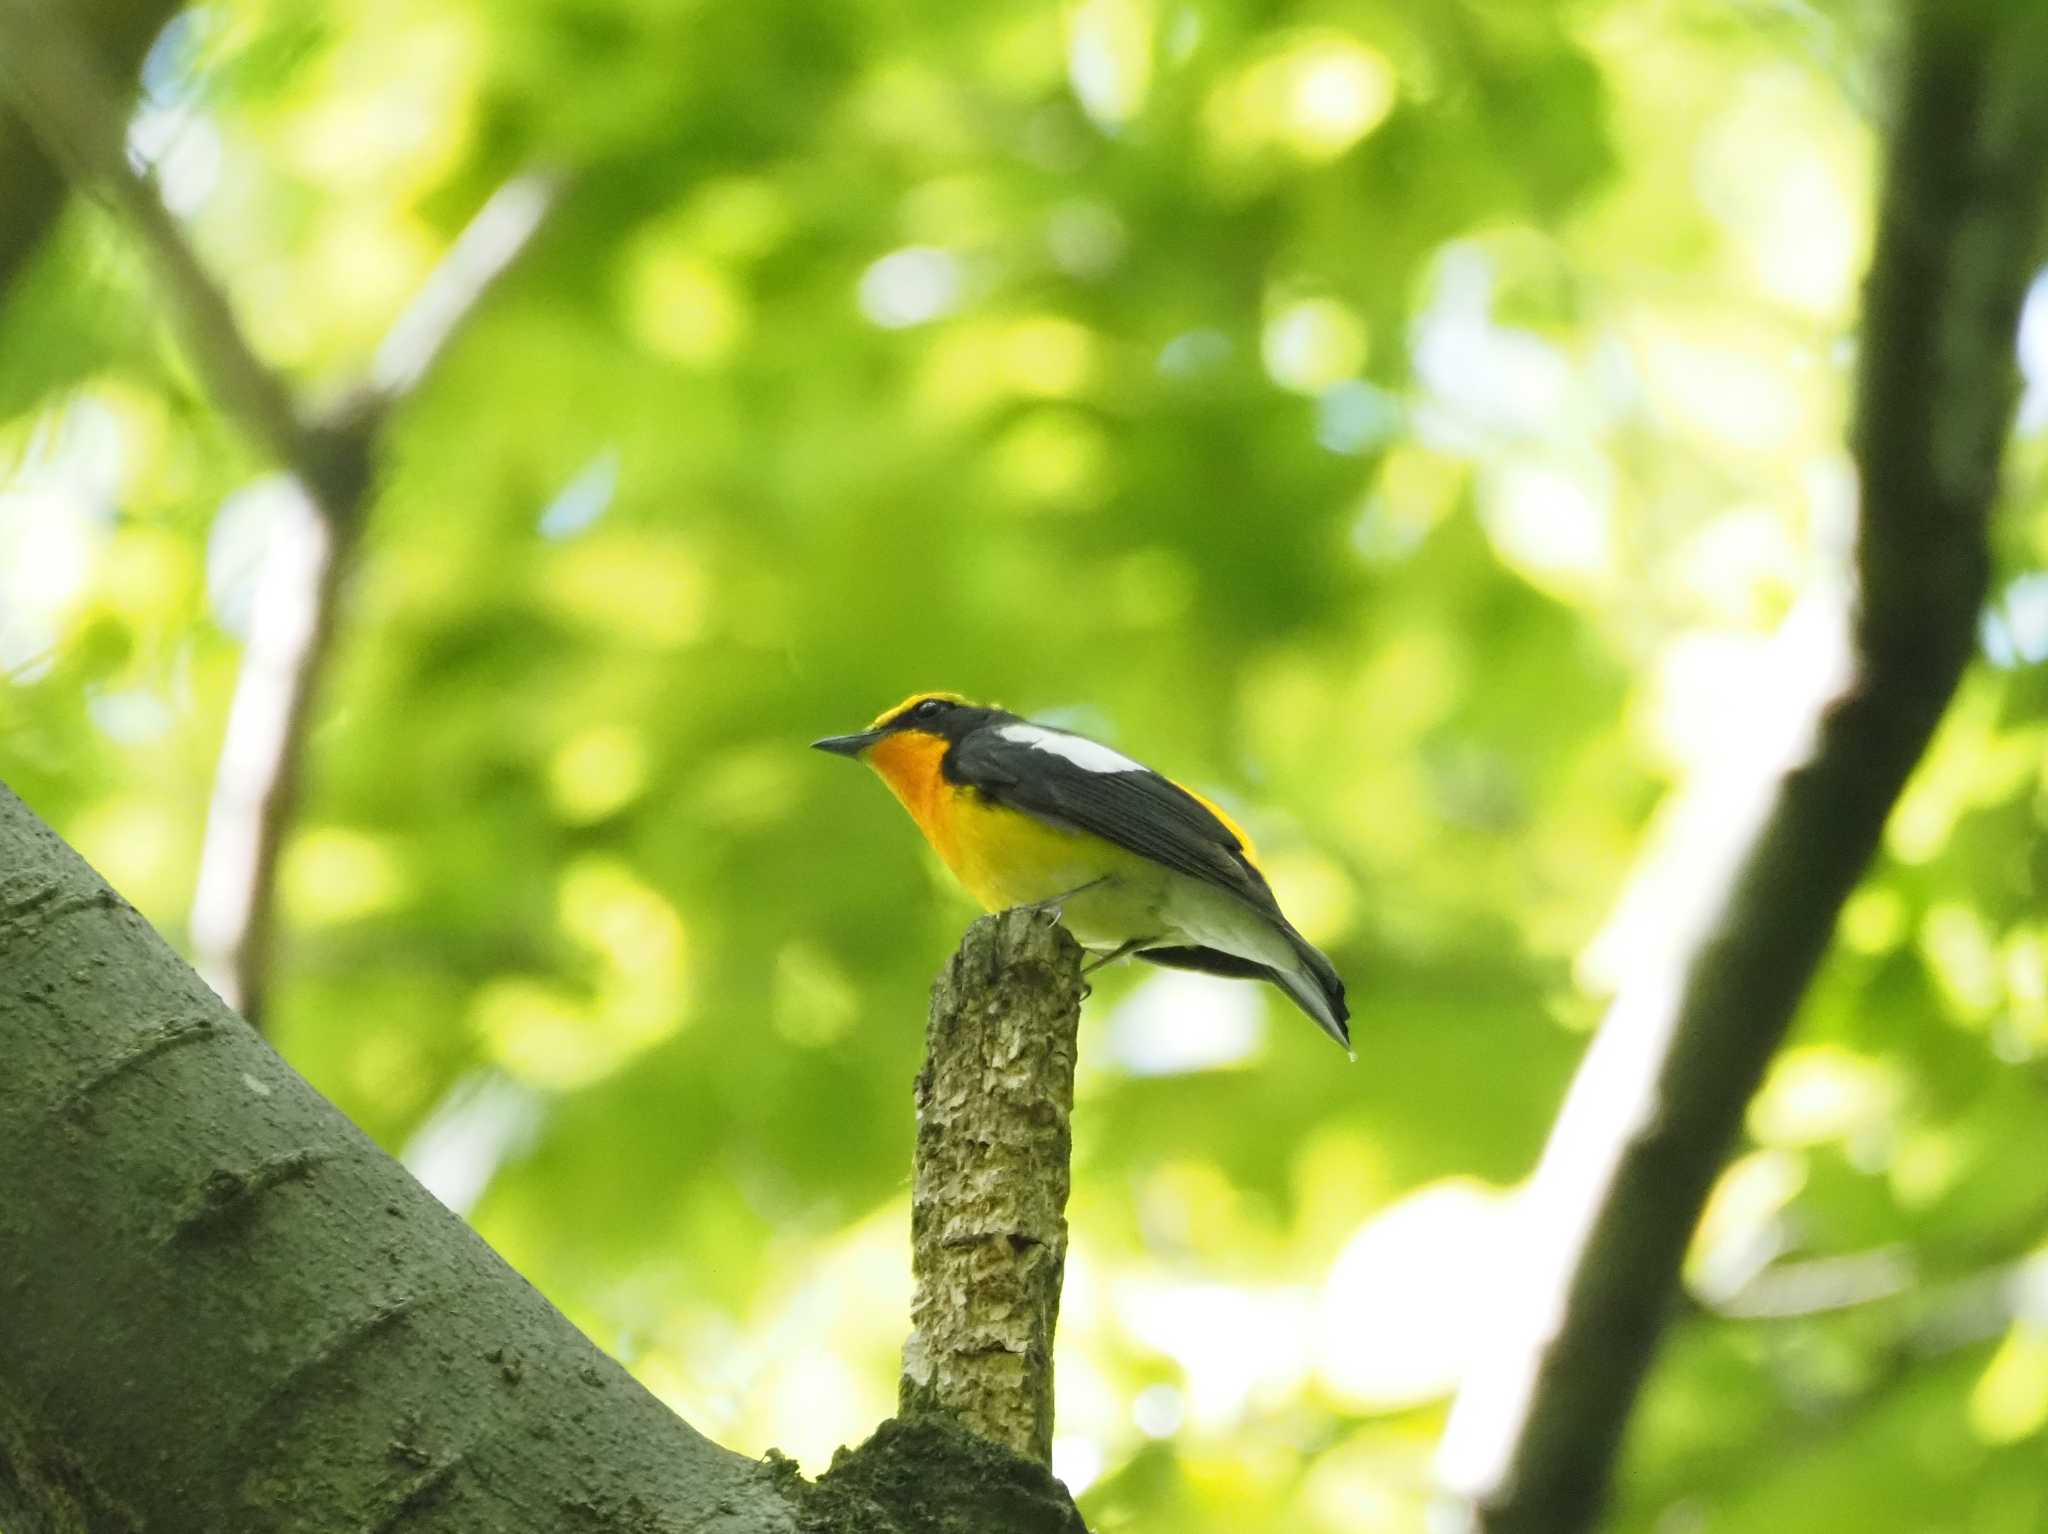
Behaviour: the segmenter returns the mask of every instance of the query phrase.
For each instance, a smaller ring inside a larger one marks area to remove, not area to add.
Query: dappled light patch
[[[620,298],[630,327],[641,342],[660,354],[691,367],[711,367],[727,358],[744,337],[749,323],[747,303],[739,284],[718,265],[666,239],[664,230],[642,234],[624,255]]]
[[[1974,1387],[1969,1398],[1969,1420],[1978,1437],[1993,1445],[2013,1444],[2034,1437],[2048,1426],[2048,1336],[2038,1322],[2021,1321],[2008,1332]]]
[[[82,807],[70,834],[79,851],[111,881],[117,879],[133,900],[155,900],[165,909],[178,909],[189,897],[189,862],[195,846],[195,828],[155,796],[127,793]]]
[[[1009,499],[1026,510],[1081,511],[1099,508],[1113,491],[1114,452],[1098,422],[1086,413],[1042,407],[1019,416],[992,445],[990,467],[993,478]]]
[[[1331,1266],[1320,1300],[1316,1354],[1320,1382],[1346,1407],[1369,1412],[1392,1411],[1449,1396],[1462,1379],[1472,1351],[1482,1336],[1481,1320],[1499,1304],[1508,1224],[1515,1215],[1512,1195],[1467,1179],[1450,1179],[1418,1189],[1375,1214],[1346,1243]]]
[[[386,839],[343,826],[309,827],[291,840],[280,867],[284,901],[292,919],[314,927],[355,921],[392,910],[408,899],[413,886],[401,855]]]
[[[1277,148],[1312,163],[1332,159],[1353,147],[1385,119],[1395,103],[1399,83],[1386,57],[1354,36],[1332,30],[1305,32],[1287,39],[1216,87],[1205,104],[1204,121],[1211,152],[1225,160]]]
[[[1791,1243],[1785,1211],[1808,1184],[1809,1163],[1805,1157],[1789,1149],[1756,1150],[1735,1159],[1717,1179],[1692,1240],[1683,1274],[1690,1290],[1713,1303],[1732,1299]]]
[[[623,724],[595,725],[564,741],[548,759],[548,781],[555,808],[564,820],[574,824],[594,823],[615,814],[645,792],[649,768],[642,733]]]
[[[1341,302],[1326,298],[1296,300],[1277,307],[1267,320],[1262,333],[1262,356],[1268,374],[1281,386],[1301,393],[1318,394],[1351,377],[1365,363],[1369,335],[1358,315]]]
[[[1067,11],[1068,82],[1081,106],[1100,127],[1113,132],[1142,111],[1152,80],[1158,7],[1149,0],[1082,0]]]
[[[1827,1043],[1788,1049],[1776,1059],[1748,1114],[1749,1132],[1763,1145],[1793,1148],[1831,1142],[1845,1143],[1887,1136],[1907,1098],[1907,1084],[1897,1064]]]
[[[1107,1044],[1116,1065],[1136,1076],[1155,1076],[1239,1066],[1254,1060],[1265,1049],[1266,1023],[1263,998],[1246,987],[1225,988],[1195,976],[1170,971],[1149,975],[1111,1013]]]
[[[686,645],[701,635],[710,602],[703,566],[686,542],[672,537],[602,530],[553,550],[536,572],[537,597],[542,605],[559,617],[613,641],[662,649]]]
[[[588,987],[575,987],[537,976],[503,976],[486,983],[470,1002],[472,1025],[495,1061],[517,1079],[538,1087],[567,1091],[595,1083],[644,1050],[670,1037],[688,1019],[686,932],[675,910],[663,897],[614,860],[592,856],[573,863],[561,879],[557,917],[563,932],[594,962]]]

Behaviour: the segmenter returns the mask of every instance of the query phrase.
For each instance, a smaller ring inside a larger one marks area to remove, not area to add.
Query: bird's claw
[[[1106,882],[1109,876],[1105,875],[1049,898],[1036,902],[1024,904],[1016,908],[1027,912],[1048,914],[1053,922],[1057,922],[1063,918],[1065,902],[1075,896]]]

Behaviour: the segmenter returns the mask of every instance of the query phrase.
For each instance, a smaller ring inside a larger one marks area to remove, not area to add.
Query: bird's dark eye
[[[947,706],[944,701],[937,699],[926,699],[915,706],[911,713],[911,719],[919,721],[931,721],[945,712]]]

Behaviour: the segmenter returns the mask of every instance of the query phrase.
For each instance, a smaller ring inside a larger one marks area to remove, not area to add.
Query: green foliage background
[[[1861,5],[1083,0],[1079,5],[223,0],[182,16],[151,56],[136,130],[261,349],[312,395],[345,386],[461,224],[507,175],[541,164],[571,177],[559,215],[397,427],[310,744],[308,792],[286,856],[272,1036],[326,1094],[443,1189],[535,1284],[702,1430],[749,1453],[779,1444],[814,1470],[890,1410],[907,1297],[906,1177],[924,990],[971,912],[876,783],[803,747],[922,687],[952,687],[1100,734],[1224,801],[1259,836],[1283,900],[1352,982],[1356,1066],[1275,998],[1219,982],[1107,973],[1084,1019],[1072,1268],[1061,1340],[1059,1458],[1095,1528],[1197,1533],[1422,1529],[1448,1393],[1517,1282],[1510,1211],[1590,1029],[1629,963],[1682,927],[1705,845],[1726,841],[1710,770],[1751,743],[1802,651],[1801,602],[1838,588],[1854,484],[1840,443],[1879,137],[1888,13]],[[2048,1066],[2044,726],[2048,599],[2031,398],[1985,652],[1716,1195],[1626,1463],[1614,1526],[1641,1531],[2032,1530],[2048,1524]],[[181,933],[274,478],[199,388],[127,231],[80,204],[0,310],[0,773],[171,934]]]

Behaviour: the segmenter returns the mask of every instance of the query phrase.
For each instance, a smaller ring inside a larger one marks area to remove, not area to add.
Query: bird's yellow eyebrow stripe
[[[897,715],[918,703],[931,699],[965,705],[970,701],[963,695],[947,691],[926,691],[912,694],[876,716],[867,727],[871,730],[878,729]]]

